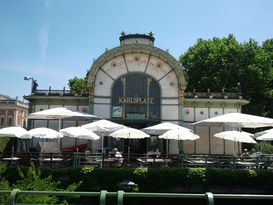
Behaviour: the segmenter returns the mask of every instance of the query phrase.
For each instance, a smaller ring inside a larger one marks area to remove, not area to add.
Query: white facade
[[[198,98],[198,96],[189,96],[185,93],[186,83],[181,65],[168,53],[158,48],[154,47],[154,38],[151,36],[134,34],[132,35],[124,35],[120,37],[121,46],[105,51],[99,58],[93,62],[88,77],[88,99],[82,100],[82,104],[77,104],[76,101],[68,100],[64,101],[60,100],[50,101],[38,101],[38,97],[32,96],[33,112],[54,107],[64,106],[76,110],[86,110],[92,114],[133,127],[141,128],[166,121],[192,128],[196,134],[200,135],[200,139],[195,141],[189,141],[179,142],[175,140],[170,140],[169,145],[169,154],[187,153],[192,154],[234,154],[234,144],[214,137],[214,133],[221,131],[228,128],[202,127],[194,127],[190,125],[191,123],[226,113],[233,112],[241,112],[241,106],[248,103],[240,98],[234,99],[230,99],[226,96],[215,99],[210,95],[204,98]],[[137,76],[145,80],[143,85],[137,85],[131,89],[137,89],[142,93],[141,97],[136,91],[136,96],[129,94],[131,88],[127,85],[132,85],[129,79],[137,80]],[[43,126],[51,127],[58,130],[58,123],[53,121],[40,121],[33,121],[32,127]],[[150,151],[151,147],[148,139],[145,145],[138,143],[142,151]],[[85,122],[68,122],[64,121],[61,127],[76,126]],[[102,142],[98,141],[92,143],[92,151],[96,151]],[[159,109],[152,107],[153,102],[145,101],[150,98],[158,103]],[[120,113],[114,113],[116,107],[120,108]],[[236,144],[235,146],[238,152],[240,151],[240,145]],[[156,95],[152,91],[157,91],[157,88],[160,94]],[[134,107],[142,112],[132,111]],[[65,141],[63,145],[68,146],[71,141],[66,144]],[[152,82],[155,88],[150,88]],[[139,103],[133,102],[134,98]],[[117,94],[117,89],[121,94]],[[163,149],[162,142],[161,143],[161,149]],[[141,102],[142,99],[145,103]]]

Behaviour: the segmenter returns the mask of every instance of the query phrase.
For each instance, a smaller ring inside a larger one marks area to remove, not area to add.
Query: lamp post
[[[26,76],[25,75],[24,80],[28,80],[26,81],[31,80],[31,90],[30,95],[32,95],[33,91],[33,85],[34,79],[35,78]]]

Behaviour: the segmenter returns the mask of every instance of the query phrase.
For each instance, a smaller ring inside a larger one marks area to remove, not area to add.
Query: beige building
[[[185,92],[187,86],[183,70],[183,68],[175,58],[171,56],[168,52],[154,46],[154,38],[151,32],[149,35],[141,34],[132,34],[126,35],[122,33],[119,46],[106,51],[97,59],[93,63],[88,74],[88,94],[84,96],[74,95],[65,90],[54,91],[50,90],[38,90],[30,96],[25,96],[31,103],[33,112],[54,107],[64,106],[75,110],[86,111],[90,113],[131,127],[142,128],[162,122],[170,122],[192,128],[195,132],[201,136],[200,139],[193,142],[186,141],[182,143],[175,140],[170,140],[169,147],[170,153],[177,154],[182,152],[196,154],[231,154],[235,151],[232,143],[212,137],[214,133],[227,128],[199,127],[191,127],[190,124],[197,121],[230,112],[241,112],[241,106],[249,102],[242,99],[238,93],[210,93],[208,89],[208,93]],[[132,140],[131,145],[131,152],[144,153],[151,150],[160,149],[161,152],[165,153],[165,141],[153,136],[151,138],[139,140]],[[125,152],[128,144],[128,140],[117,140],[105,137],[105,143],[106,149],[115,146]],[[52,127],[57,129],[57,122],[49,121],[34,120],[31,124],[32,127],[42,126]],[[85,122],[67,122],[63,121],[63,127],[75,126]],[[102,142],[92,142],[92,151],[96,151]],[[240,152],[240,143],[236,148]]]
[[[28,111],[28,103],[25,103],[21,101],[16,98],[15,99],[8,96],[2,95],[0,93],[0,128],[2,128],[12,126],[18,126],[25,127],[26,118]]]

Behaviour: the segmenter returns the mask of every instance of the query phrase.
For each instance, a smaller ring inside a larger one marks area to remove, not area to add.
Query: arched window
[[[157,81],[151,77],[141,74],[134,73],[136,74],[131,74],[120,78],[115,82],[112,91],[112,118],[133,119],[160,119],[160,88]]]

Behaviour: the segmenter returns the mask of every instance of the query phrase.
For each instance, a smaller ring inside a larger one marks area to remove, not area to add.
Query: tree
[[[0,153],[3,153],[4,149],[5,151],[6,146],[10,140],[10,138],[8,137],[1,137],[0,140]]]
[[[70,88],[70,89],[73,93],[81,95],[89,93],[88,92],[87,85],[87,81],[89,73],[89,71],[87,71],[86,76],[83,78],[74,77],[74,78],[69,80],[68,84]]]
[[[87,80],[84,78],[80,78],[74,77],[74,79],[70,79],[68,84],[70,88],[71,91],[75,93],[80,95],[87,94]]]
[[[246,113],[268,116],[273,116],[272,99],[273,93],[272,88],[273,70],[273,39],[266,40],[261,47],[255,40],[251,39],[247,42],[239,43],[234,36],[230,34],[225,38],[215,38],[208,40],[198,39],[196,44],[189,48],[187,52],[180,56],[179,60],[185,68],[185,75],[188,82],[187,90],[191,92],[194,88],[198,91],[205,92],[208,88],[213,92],[218,92],[224,90],[227,92],[236,92],[238,82],[240,82],[242,96],[251,102],[243,108]]]

